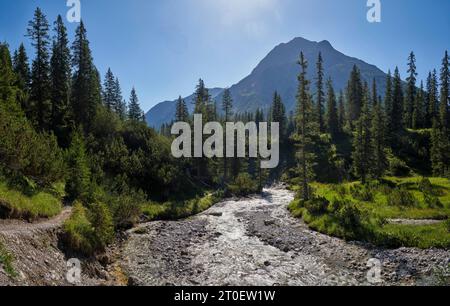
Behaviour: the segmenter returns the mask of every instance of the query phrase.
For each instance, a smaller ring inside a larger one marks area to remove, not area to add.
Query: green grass
[[[222,197],[209,193],[201,197],[196,197],[196,198],[184,201],[171,201],[163,203],[150,202],[146,204],[144,204],[142,210],[144,215],[150,220],[175,220],[185,218],[199,213],[206,210],[219,201]]]
[[[60,199],[56,196],[57,191],[53,193],[47,192],[38,192],[31,196],[28,196],[19,191],[12,189],[4,182],[0,182],[0,211],[4,212],[8,218],[21,218],[31,220],[38,218],[44,218],[56,216],[62,211],[62,205]]]
[[[402,178],[388,177],[382,184],[371,188],[368,197],[372,200],[357,199],[353,196],[364,197],[351,192],[352,187],[359,186],[360,182],[354,182],[335,185],[316,183],[312,184],[316,196],[324,198],[332,204],[338,199],[345,202],[345,205],[355,205],[360,222],[358,225],[348,228],[342,225],[340,214],[333,210],[333,204],[329,205],[326,213],[318,214],[311,213],[299,199],[292,202],[289,208],[294,217],[303,218],[310,228],[326,234],[351,240],[361,240],[388,247],[408,247],[429,248],[433,247],[442,248],[450,248],[450,220],[450,180],[442,178],[430,178],[434,193],[442,204],[442,207],[429,207],[425,201],[424,195],[419,189],[419,184],[423,178],[419,177]],[[389,205],[388,194],[394,189],[407,189],[413,195],[414,203],[403,207],[395,205]],[[391,224],[386,221],[389,219],[427,219],[448,220],[439,223],[428,225],[411,225]],[[296,187],[290,187],[295,191]]]
[[[17,274],[13,266],[13,262],[14,260],[13,256],[9,253],[1,242],[0,243],[0,265],[2,265],[5,272],[11,277],[13,277],[17,276]]]

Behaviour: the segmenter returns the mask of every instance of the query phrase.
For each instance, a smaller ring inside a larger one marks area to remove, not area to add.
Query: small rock
[[[224,216],[223,215],[223,213],[219,212],[212,212],[208,214],[211,216],[218,217]]]
[[[275,224],[275,220],[265,220],[264,223],[265,227],[266,226],[274,225]]]
[[[265,261],[264,264],[267,268],[268,267],[272,265],[271,264],[269,261]]]

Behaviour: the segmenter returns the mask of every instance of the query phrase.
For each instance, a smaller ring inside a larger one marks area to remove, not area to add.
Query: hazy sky
[[[86,24],[95,62],[103,77],[109,66],[120,79],[125,97],[128,98],[132,85],[136,87],[142,105],[145,111],[158,102],[175,99],[179,95],[186,96],[192,93],[199,78],[203,78],[209,87],[224,87],[233,85],[249,74],[262,58],[275,46],[299,36],[316,41],[329,40],[335,48],[344,53],[364,60],[379,67],[385,71],[399,64],[403,77],[406,72],[406,59],[411,49],[416,52],[420,77],[425,78],[428,70],[439,67],[445,49],[450,49],[450,0],[382,0],[382,23],[370,24],[366,18],[367,11],[366,0],[91,0],[82,0],[82,18]],[[65,18],[67,11],[66,0],[0,0],[0,41],[7,41],[13,50],[23,41],[29,49],[29,40],[25,37],[27,22],[31,19],[36,6],[41,7],[52,23],[60,13]],[[67,24],[72,36],[77,24]]]

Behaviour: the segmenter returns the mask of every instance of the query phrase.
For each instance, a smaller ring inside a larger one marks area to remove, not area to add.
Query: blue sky
[[[96,65],[103,76],[109,66],[120,79],[124,94],[128,98],[132,85],[136,86],[143,109],[147,110],[158,102],[175,99],[179,95],[187,96],[192,93],[199,78],[203,78],[209,87],[221,87],[230,86],[247,76],[263,57],[275,46],[299,36],[316,41],[329,40],[336,49],[348,55],[357,57],[386,70],[399,65],[403,77],[406,72],[406,61],[409,51],[414,50],[417,56],[420,78],[425,78],[428,70],[439,67],[444,51],[450,48],[450,0],[382,0],[382,23],[370,24],[366,18],[367,11],[366,0],[91,0],[82,0],[82,17],[86,24]],[[66,0],[0,0],[0,41],[7,41],[13,50],[23,41],[29,49],[29,42],[25,35],[27,22],[32,18],[34,7],[40,6],[52,23],[59,13],[64,17],[67,13]],[[68,24],[69,30],[72,34],[77,24]]]

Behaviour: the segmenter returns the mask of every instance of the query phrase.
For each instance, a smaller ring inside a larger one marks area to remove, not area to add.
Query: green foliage
[[[310,214],[315,215],[320,215],[326,213],[330,204],[330,203],[326,198],[320,197],[315,197],[310,200],[306,201],[304,201],[303,205]]]
[[[404,188],[393,189],[392,191],[388,196],[388,205],[392,206],[405,207],[413,207],[418,205],[416,198],[415,198],[411,192]]]
[[[258,185],[252,178],[249,174],[245,173],[240,173],[235,179],[232,183],[228,185],[228,192],[230,195],[239,196],[246,196],[252,194],[258,193]]]
[[[352,197],[360,201],[370,202],[374,200],[374,193],[372,187],[368,185],[362,185],[356,184],[350,187],[350,193]]]
[[[71,145],[67,153],[67,158],[68,176],[66,182],[66,190],[67,198],[71,201],[77,200],[82,200],[86,199],[88,190],[90,183],[90,171],[87,160],[85,147],[84,142],[80,133],[74,133],[72,140]]]
[[[389,163],[389,171],[392,176],[396,176],[405,177],[411,174],[411,170],[407,165],[405,162],[394,156],[392,156],[388,159]]]
[[[88,256],[101,251],[111,242],[114,236],[114,228],[111,214],[107,206],[101,202],[92,204],[90,204],[88,208],[84,207],[80,202],[75,202],[73,208],[71,217],[64,223],[64,239],[67,247],[71,250]]]
[[[14,268],[13,265],[14,258],[12,254],[8,251],[0,241],[0,265],[2,265],[5,272],[11,277],[16,277],[17,273]]]

